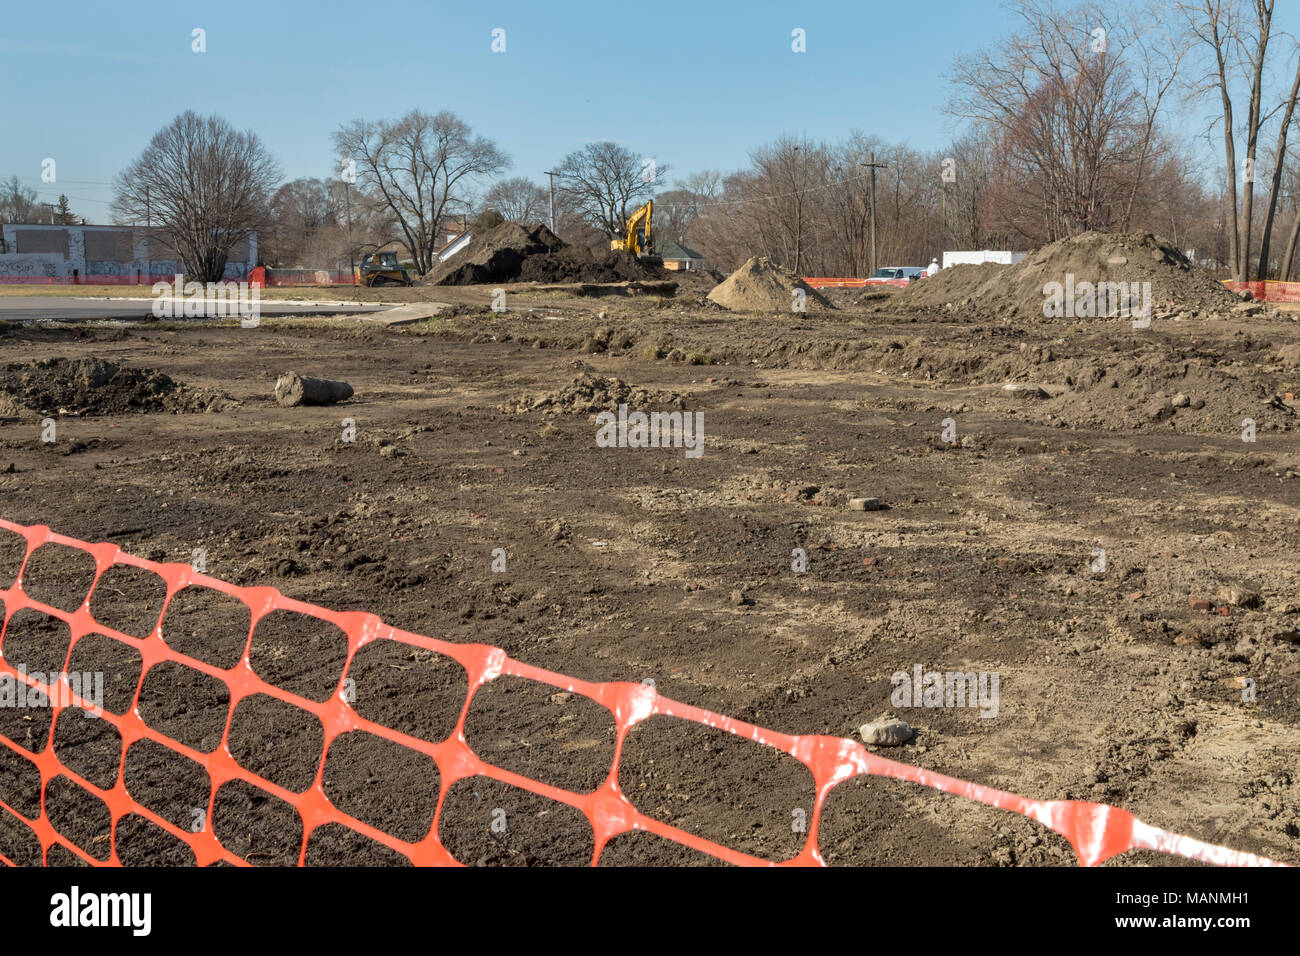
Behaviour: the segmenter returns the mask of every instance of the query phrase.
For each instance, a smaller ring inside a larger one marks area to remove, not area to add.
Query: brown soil
[[[1045,284],[1055,282],[1064,285],[1068,274],[1073,276],[1076,289],[1082,282],[1151,283],[1151,298],[1156,315],[1182,313],[1192,315],[1228,311],[1240,300],[1209,274],[1191,264],[1174,244],[1150,234],[1120,234],[1086,233],[1049,244],[1012,267],[992,264],[953,266],[908,287],[887,303],[875,303],[878,310],[912,309],[930,311],[942,309],[971,317],[1044,318]]]
[[[1300,393],[1300,324],[1274,312],[1230,322],[1156,319],[1146,331],[1108,320],[990,323],[971,317],[849,313],[749,320],[635,300],[573,301],[552,322],[524,313],[464,315],[427,330],[265,320],[258,329],[13,330],[0,338],[0,358],[72,357],[143,366],[243,402],[219,416],[108,414],[62,419],[57,446],[42,445],[35,422],[0,423],[2,514],[162,561],[186,561],[202,546],[210,574],[332,608],[373,612],[397,627],[455,642],[492,643],[525,662],[590,680],[654,680],[665,695],[787,732],[849,735],[888,708],[918,729],[914,741],[882,755],[1030,796],[1112,802],[1158,827],[1300,863],[1300,707],[1294,689],[1300,676],[1300,438],[1286,393]],[[780,860],[801,845],[790,820],[814,799],[805,769],[785,755],[714,729],[658,717],[634,729],[625,746],[618,781],[642,812],[741,850]],[[835,786],[821,818],[821,850],[831,864],[1068,865],[1074,857],[1063,841],[1030,820],[899,781],[870,776]],[[327,753],[303,715],[249,698],[233,714],[232,755],[243,767],[296,790],[323,755],[329,799],[398,837],[427,832],[441,780],[420,754],[350,734]],[[612,716],[586,699],[502,677],[476,693],[465,728],[470,747],[495,765],[578,792],[599,785],[612,761]],[[436,824],[443,843],[467,864],[574,864],[590,860],[591,827],[568,807],[480,777],[451,786]],[[70,669],[104,671],[107,709],[124,713],[140,685],[141,719],[203,751],[215,745],[231,706],[218,684],[176,667],[143,669],[133,649],[93,634],[78,643]],[[447,658],[379,640],[353,662],[360,714],[426,741],[446,738],[467,692],[464,670]],[[627,387],[674,395],[709,416],[705,456],[690,461],[675,449],[597,449],[590,412]],[[291,862],[302,833],[293,810],[242,782],[221,788],[212,824],[224,846],[260,865]],[[0,707],[0,733],[31,754],[52,743],[61,761],[98,787],[115,781],[120,743],[93,721],[53,722]],[[264,618],[255,634],[251,665],[269,681],[313,697],[341,668],[336,640]],[[198,591],[175,597],[165,637],[177,650],[225,668],[239,662],[249,613]],[[184,826],[211,789],[202,768],[166,750],[135,745],[126,756],[126,788],[140,802]],[[996,670],[1001,676],[1000,711],[890,707],[891,675],[919,663],[932,670]],[[356,442],[339,442],[342,409],[277,407],[270,386],[286,367],[320,368],[355,385]],[[114,566],[96,589],[91,613],[127,633],[146,633],[162,605],[157,579]],[[108,841],[107,811],[97,796],[63,779],[46,788],[47,811],[58,830],[101,859]],[[24,582],[40,601],[75,609],[95,573],[81,555],[41,548]],[[401,856],[334,824],[309,835],[311,864],[403,863]],[[68,630],[37,614],[11,620],[2,647],[7,660],[58,661]],[[117,827],[117,851],[131,863],[188,863],[188,848],[136,816]],[[601,864],[707,865],[710,858],[643,833],[616,837]],[[40,809],[40,781],[31,760],[0,746],[0,800],[27,815]],[[0,853],[23,864],[41,861],[27,825],[0,810]],[[1055,398],[1019,399],[1000,387],[1007,381],[1040,382]],[[0,588],[13,580],[15,543],[0,536]],[[520,396],[555,396],[570,414],[521,407]],[[1152,417],[1144,404],[1181,391],[1192,401]],[[888,510],[852,512],[844,500],[878,495]],[[1129,853],[1113,865],[1170,862],[1170,857]],[[1228,613],[1196,611],[1188,597],[1202,594]],[[1257,442],[1241,441],[1242,417],[1259,420]],[[791,571],[793,548],[807,551],[807,571]],[[507,550],[507,571],[492,571],[493,548]],[[956,444],[940,439],[946,418],[957,424]],[[1233,589],[1257,592],[1259,601],[1230,601]],[[1090,569],[1096,548],[1108,554],[1104,572]]]
[[[424,280],[429,285],[462,285],[511,281],[517,278],[521,267],[528,257],[564,248],[564,243],[543,224],[528,226],[519,223],[505,222],[484,234],[472,237],[467,247],[454,257],[434,268]]]
[[[546,283],[570,282],[601,283],[663,279],[672,275],[629,252],[578,246],[567,246],[557,251],[531,256],[524,260],[518,275],[518,280]]]
[[[232,403],[215,389],[202,390],[190,388],[154,369],[125,367],[92,355],[73,359],[60,357],[19,364],[9,364],[0,370],[0,395],[4,396],[0,417],[21,416],[27,412],[49,415],[99,415],[129,412],[170,412],[219,411]]]
[[[804,293],[804,304],[808,310],[833,308],[828,300],[798,277],[774,264],[766,257],[751,258],[709,293],[708,299],[732,311],[747,312],[785,312],[800,311],[794,308],[796,288]]]
[[[597,375],[585,371],[568,385],[557,391],[534,395],[522,395],[513,405],[513,410],[519,412],[543,410],[548,413],[592,413],[604,410],[617,411],[619,404],[626,404],[633,409],[646,406],[684,408],[684,397],[674,392],[633,387],[620,379]]]

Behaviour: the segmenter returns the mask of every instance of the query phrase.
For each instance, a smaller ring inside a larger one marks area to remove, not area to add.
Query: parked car
[[[895,267],[878,268],[866,282],[870,284],[906,285],[924,276],[925,269],[917,267]]]

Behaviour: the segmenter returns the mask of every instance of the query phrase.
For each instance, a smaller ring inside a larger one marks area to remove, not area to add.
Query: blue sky
[[[453,111],[510,154],[513,174],[534,178],[589,140],[611,139],[671,166],[670,179],[707,167],[730,171],[745,164],[749,150],[786,132],[835,141],[856,128],[921,149],[937,148],[949,140],[953,123],[941,110],[949,91],[943,76],[956,56],[994,41],[1012,23],[1000,0],[853,0],[794,3],[769,0],[669,2],[435,2],[383,3],[277,0],[255,3],[125,2],[94,4],[83,1],[60,5],[8,3],[0,30],[0,177],[17,174],[49,201],[66,191],[76,212],[105,223],[112,176],[142,150],[152,133],[183,109],[219,113],[240,128],[253,128],[279,158],[287,179],[335,173],[330,131],[356,117],[394,118],[413,108]],[[56,158],[58,183],[40,183],[41,160]],[[191,30],[206,29],[207,52],[191,53]],[[807,53],[791,52],[791,30],[806,30]],[[493,28],[506,30],[506,53],[491,52]]]

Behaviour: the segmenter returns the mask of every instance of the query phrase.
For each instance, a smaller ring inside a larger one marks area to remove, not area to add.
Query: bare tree
[[[1179,0],[1190,36],[1206,59],[1205,71],[1191,92],[1191,97],[1214,96],[1218,101],[1220,114],[1212,125],[1222,124],[1224,172],[1224,215],[1228,232],[1230,265],[1233,278],[1241,281],[1269,275],[1272,238],[1287,158],[1287,143],[1300,89],[1300,60],[1288,95],[1280,99],[1265,90],[1270,65],[1269,50],[1276,35],[1274,19],[1275,0]],[[1280,110],[1283,114],[1274,151],[1269,197],[1264,219],[1258,263],[1251,267],[1259,139],[1263,128]],[[1246,121],[1240,129],[1236,126],[1234,95],[1244,89],[1247,97]],[[1237,194],[1237,136],[1241,137],[1245,150],[1240,198]],[[1280,267],[1288,275],[1295,243],[1290,239]],[[1295,236],[1300,228],[1299,221],[1290,233]]]
[[[613,142],[590,143],[581,150],[568,154],[556,170],[564,189],[572,198],[586,221],[612,240],[623,234],[629,214],[646,200],[651,198],[669,167],[649,157],[643,157]]]
[[[684,242],[686,234],[698,218],[701,208],[701,201],[699,196],[689,190],[680,187],[658,193],[654,198],[655,205],[653,226],[656,234]]]
[[[953,72],[955,94],[949,112],[997,132],[1001,161],[992,188],[1005,225],[1033,241],[1047,241],[1091,229],[1126,228],[1133,215],[1134,200],[1148,171],[1152,146],[1158,135],[1157,116],[1177,65],[1144,59],[1136,25],[1145,18],[1116,19],[1099,2],[1082,3],[1062,13],[1048,0],[1018,0],[1015,10],[1025,26],[990,49],[958,60]],[[1139,90],[1133,76],[1133,63],[1145,65],[1144,88]]]
[[[654,230],[657,234],[670,236],[680,242],[686,242],[688,235],[700,220],[706,209],[721,193],[723,178],[721,173],[713,170],[703,170],[675,183],[674,188],[657,194],[654,198],[655,204]]]
[[[343,197],[330,183],[314,178],[300,178],[280,187],[271,199],[267,229],[259,241],[259,254],[269,264],[280,267],[318,267],[346,258]],[[328,248],[322,249],[322,239]]]
[[[14,175],[0,185],[0,222],[13,223],[37,222],[41,214],[41,209],[37,194],[34,190],[24,186],[18,176]]]
[[[232,247],[248,238],[265,223],[271,191],[280,178],[279,166],[254,133],[238,131],[218,116],[203,117],[187,110],[155,134],[145,151],[116,177],[112,209],[115,220],[122,223],[149,223],[184,264],[187,273],[201,281],[221,280]]]
[[[508,157],[490,140],[474,135],[468,125],[447,110],[431,116],[416,109],[396,121],[353,120],[332,134],[336,149],[345,167],[353,160],[359,189],[372,195],[389,213],[400,240],[413,260],[416,271],[422,275],[432,268],[441,232],[451,215],[468,212],[470,187],[476,179],[495,175],[509,165]]]
[[[1260,246],[1258,277],[1263,279],[1271,272],[1270,253],[1271,239],[1286,166],[1288,138],[1300,93],[1300,56],[1297,56],[1297,68],[1290,92],[1286,102],[1283,118],[1279,127],[1276,145],[1274,149],[1272,178]]]
[[[533,223],[548,219],[549,192],[526,177],[512,177],[495,182],[484,196],[482,202],[483,207],[497,210],[508,222]]]
[[[822,144],[787,136],[751,152],[755,187],[763,198],[755,204],[754,214],[761,217],[761,225],[767,232],[769,244],[782,264],[799,274],[810,261],[811,242],[822,197],[816,194],[826,187],[830,178],[830,158],[827,148]]]

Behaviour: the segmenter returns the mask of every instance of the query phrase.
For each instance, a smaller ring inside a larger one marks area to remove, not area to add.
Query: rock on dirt
[[[352,398],[354,392],[353,388],[348,382],[319,379],[302,376],[295,372],[290,372],[278,378],[274,387],[274,394],[278,404],[288,407],[304,405],[329,405]]]
[[[865,512],[887,510],[887,506],[878,498],[874,497],[858,497],[849,499],[848,504],[850,510]]]
[[[1216,596],[1216,600],[1220,603],[1243,608],[1255,608],[1262,605],[1262,598],[1258,592],[1248,588],[1239,586],[1229,586],[1220,590]]]
[[[801,291],[807,309],[833,309],[828,300],[798,277],[774,264],[767,257],[753,257],[746,262],[709,293],[707,299],[732,311],[749,312],[791,312],[796,301],[795,289]]]
[[[884,717],[875,721],[864,724],[860,727],[859,732],[864,742],[870,745],[890,747],[901,746],[913,738],[915,731],[907,722],[895,717]]]
[[[1027,399],[1045,399],[1050,397],[1049,393],[1036,384],[1015,382],[1003,385],[1003,391],[1009,393],[1012,397]]]
[[[24,407],[39,415],[97,415],[133,412],[180,412],[219,411],[236,403],[216,391],[188,387],[155,369],[126,367],[92,356],[74,359],[60,357],[6,366],[0,370],[0,391],[17,407]]]

